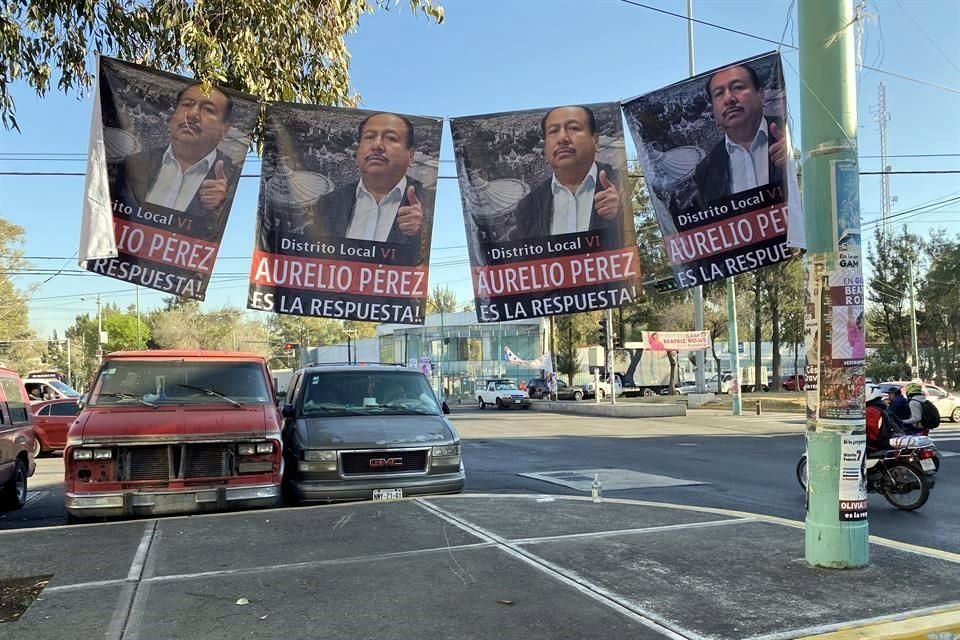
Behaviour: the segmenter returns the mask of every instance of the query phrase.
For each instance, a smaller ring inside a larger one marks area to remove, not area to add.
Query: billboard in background
[[[255,248],[250,270],[248,308],[284,314],[389,323],[423,324],[427,295],[428,269],[438,171],[442,120],[384,112],[293,104],[271,104],[267,112]]]
[[[804,247],[802,214],[799,204],[799,188],[788,134],[786,96],[779,53],[771,53],[713,70],[623,103],[623,109],[636,145],[648,191],[664,241],[666,255],[679,288],[689,288],[788,260],[795,249]]]
[[[645,349],[651,351],[694,351],[707,349],[710,345],[709,331],[661,332],[641,331],[642,343],[629,343],[625,346]]]
[[[79,256],[81,266],[91,272],[186,298],[204,300],[258,114],[257,99],[228,89],[213,87],[208,90],[192,79],[105,57],[100,57],[90,138],[87,179]]]
[[[616,103],[566,106],[450,119],[474,289],[477,318],[482,323],[582,312],[622,306],[633,301],[640,293],[640,264],[637,250],[620,108]]]

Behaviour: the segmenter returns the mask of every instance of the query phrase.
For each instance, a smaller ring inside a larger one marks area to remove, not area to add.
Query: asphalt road
[[[537,493],[567,495],[585,495],[576,488],[519,475],[591,469],[599,471],[606,496],[739,510],[800,520],[805,518],[803,494],[795,478],[795,465],[804,448],[803,421],[798,415],[728,417],[718,412],[692,412],[685,418],[641,419],[592,418],[524,411],[494,412],[456,406],[452,417],[462,435],[468,475],[466,491],[490,493]],[[947,423],[933,436],[946,456],[928,504],[914,513],[895,510],[880,495],[870,494],[870,533],[888,538],[960,553],[960,426]],[[0,529],[39,527],[64,524],[61,457],[40,458],[36,474],[31,478],[29,503],[22,511],[0,514]],[[634,488],[611,490],[629,471],[700,483],[658,487],[640,479]]]

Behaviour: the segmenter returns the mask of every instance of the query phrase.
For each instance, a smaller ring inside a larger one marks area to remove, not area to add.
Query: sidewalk
[[[805,564],[803,523],[743,513],[610,498],[598,504],[579,497],[462,494],[458,496],[145,520],[0,533],[0,578],[51,576],[47,585],[19,621],[0,624],[0,639],[87,638],[127,639],[180,638],[422,638],[530,640],[594,638],[779,639],[838,632],[837,637],[925,637],[951,629],[960,637],[960,556],[873,539],[869,568],[845,571],[814,569]]]

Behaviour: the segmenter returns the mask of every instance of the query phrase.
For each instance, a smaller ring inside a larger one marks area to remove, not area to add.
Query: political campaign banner
[[[804,246],[804,229],[796,173],[788,131],[786,95],[779,53],[774,52],[721,67],[625,102],[623,108],[643,170],[645,183],[664,240],[666,256],[679,288],[689,288],[786,261]]]
[[[92,272],[186,298],[204,300],[258,114],[256,98],[217,86],[205,87],[195,80],[107,57],[100,57],[91,127],[87,175],[79,255],[80,266]]]
[[[659,332],[641,331],[642,343],[640,348],[652,351],[694,351],[707,349],[710,345],[709,332],[705,331],[670,332]],[[633,346],[629,342],[627,346]]]
[[[424,324],[428,269],[440,151],[442,119],[383,112],[283,103],[270,105],[267,110],[255,248],[250,269],[248,308],[285,314],[401,324]]]
[[[640,265],[635,235],[620,109],[616,103],[566,106],[450,119],[467,237],[478,321],[484,323],[606,309],[631,303],[640,293]]]

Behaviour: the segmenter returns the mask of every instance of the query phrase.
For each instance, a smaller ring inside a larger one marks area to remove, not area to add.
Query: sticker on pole
[[[868,513],[868,502],[864,469],[864,461],[866,453],[866,434],[852,434],[841,436],[839,488],[839,518],[840,522],[866,520]]]

